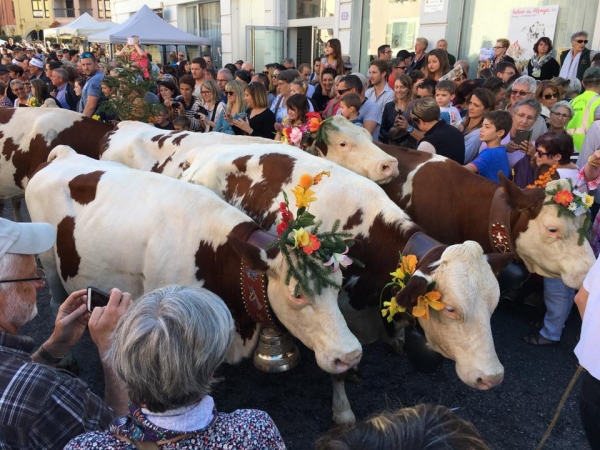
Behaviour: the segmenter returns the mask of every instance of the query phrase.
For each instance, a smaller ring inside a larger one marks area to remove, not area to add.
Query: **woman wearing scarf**
[[[560,71],[560,67],[556,59],[552,57],[551,52],[553,48],[551,40],[547,37],[541,37],[533,47],[534,55],[530,60],[527,67],[528,75],[539,81],[550,80],[558,75]]]
[[[560,58],[561,65],[560,76],[561,77],[567,80],[576,78],[583,82],[583,74],[591,65],[591,51],[584,46],[588,43],[588,33],[584,31],[575,32],[571,37],[572,49],[561,53]]]

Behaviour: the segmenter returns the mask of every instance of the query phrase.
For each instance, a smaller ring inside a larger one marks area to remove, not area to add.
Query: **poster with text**
[[[511,45],[507,53],[510,56],[517,62],[526,63],[533,55],[533,46],[540,37],[548,37],[554,42],[555,31],[559,6],[554,6],[547,5],[535,7],[524,7],[512,8],[511,13],[510,24],[508,35],[511,41]]]

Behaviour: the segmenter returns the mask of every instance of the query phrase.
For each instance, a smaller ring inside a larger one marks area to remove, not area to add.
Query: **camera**
[[[173,108],[178,109],[181,105],[182,104],[178,101],[173,101],[171,105],[172,107]]]
[[[204,114],[205,116],[209,115],[209,111],[205,108],[203,106],[199,106],[197,112],[194,116],[196,116],[200,114]]]

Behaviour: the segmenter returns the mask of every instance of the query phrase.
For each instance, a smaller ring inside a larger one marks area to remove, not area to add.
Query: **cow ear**
[[[510,207],[520,212],[530,210],[536,208],[541,209],[545,195],[543,190],[539,189],[520,189],[515,183],[511,181],[505,176],[499,172],[499,178],[503,189]]]
[[[497,277],[501,270],[510,263],[516,260],[516,254],[511,252],[507,253],[490,253],[485,255],[485,257],[491,267],[493,272]]]
[[[316,146],[319,152],[319,156],[326,157],[328,152],[328,147],[326,143],[321,140],[320,140],[316,142]]]
[[[267,253],[262,249],[239,239],[233,235],[229,235],[227,239],[229,243],[233,248],[233,249],[248,266],[251,270],[259,272],[266,272],[269,268]]]
[[[424,295],[427,291],[427,287],[429,283],[426,278],[418,275],[412,275],[406,286],[396,296],[396,300],[399,305],[405,307],[408,312],[411,312],[413,307],[417,304],[417,300],[420,295]]]

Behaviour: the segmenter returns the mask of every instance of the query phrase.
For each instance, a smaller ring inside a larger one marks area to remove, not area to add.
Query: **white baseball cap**
[[[10,221],[6,219],[0,218],[0,257],[4,256],[6,253],[32,255],[40,253],[50,249],[54,244],[56,240],[56,232],[52,225],[48,223],[18,223]]]

